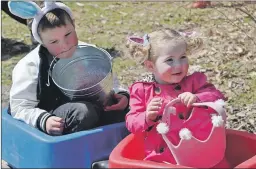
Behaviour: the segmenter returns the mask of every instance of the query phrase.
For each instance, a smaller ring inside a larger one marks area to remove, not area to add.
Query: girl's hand
[[[119,94],[114,94],[114,98],[117,100],[117,104],[111,105],[112,106],[107,106],[103,109],[106,111],[120,110],[124,110],[128,105],[128,99],[125,95]]]
[[[46,132],[51,135],[62,135],[62,134],[64,127],[64,120],[61,118],[56,116],[52,116],[48,118],[46,122]]]
[[[194,103],[198,100],[197,99],[196,95],[193,94],[189,92],[185,92],[181,94],[178,96],[178,97],[182,103],[186,105],[188,107],[189,107]]]
[[[159,115],[159,111],[161,110],[163,100],[162,99],[157,97],[158,98],[153,98],[150,102],[147,107],[146,114],[146,120],[149,121],[149,120],[152,121],[156,120],[157,116]]]

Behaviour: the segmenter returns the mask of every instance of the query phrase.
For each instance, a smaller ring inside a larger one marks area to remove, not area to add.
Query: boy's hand
[[[61,135],[63,131],[64,125],[64,120],[61,118],[56,116],[52,116],[48,118],[46,122],[46,132],[51,135]]]
[[[151,120],[149,121],[154,121],[156,119],[159,114],[159,112],[162,106],[162,101],[164,101],[160,98],[153,98],[150,102],[147,107],[146,114],[146,119],[147,121]]]
[[[114,94],[114,98],[118,101],[117,104],[111,105],[112,106],[107,106],[103,109],[106,111],[119,110],[123,110],[127,107],[128,103],[128,98],[125,96],[121,94]]]
[[[181,94],[178,96],[178,97],[182,103],[183,103],[188,107],[192,105],[192,104],[196,102],[197,98],[196,95],[193,94],[189,92],[185,92]]]

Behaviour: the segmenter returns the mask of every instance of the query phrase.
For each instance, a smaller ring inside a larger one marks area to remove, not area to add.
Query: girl
[[[135,59],[140,60],[149,71],[152,72],[154,81],[152,82],[137,82],[130,86],[130,110],[126,117],[126,125],[129,131],[135,134],[143,133],[145,137],[145,160],[150,160],[160,162],[164,162],[176,164],[176,162],[166,144],[159,133],[157,133],[156,127],[163,111],[163,108],[166,103],[176,98],[179,98],[182,104],[176,105],[176,109],[180,119],[188,119],[191,105],[196,102],[200,102],[215,101],[219,99],[224,99],[223,94],[207,81],[206,76],[202,73],[197,72],[187,76],[189,66],[187,54],[188,54],[190,50],[188,45],[183,37],[180,33],[170,29],[163,30],[155,31],[141,38],[131,37],[129,40],[128,46],[131,54]],[[178,135],[172,134],[172,141],[176,146],[179,142]],[[171,130],[170,133],[175,132]]]

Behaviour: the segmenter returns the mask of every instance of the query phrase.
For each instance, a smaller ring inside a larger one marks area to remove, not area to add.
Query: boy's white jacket
[[[36,96],[37,94],[37,88],[38,78],[40,59],[38,54],[40,45],[39,44],[36,48],[20,60],[14,68],[12,74],[12,86],[10,90],[10,101],[11,115],[16,119],[23,121],[31,126],[36,127],[36,123],[38,118],[40,114],[46,112],[45,110],[37,108],[35,107],[38,105],[39,101]],[[128,91],[122,88],[119,88],[118,81],[114,81],[114,88],[115,92],[122,91]],[[85,45],[94,46],[96,45],[88,44],[83,42],[79,42],[79,45]],[[118,78],[113,78],[116,80]]]

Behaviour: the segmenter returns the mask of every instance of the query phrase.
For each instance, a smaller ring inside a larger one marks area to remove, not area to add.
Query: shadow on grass
[[[25,43],[16,41],[12,39],[1,37],[1,43],[2,41],[1,48],[2,52],[1,53],[1,61],[4,61],[9,59],[19,54],[27,53],[31,50],[31,46],[26,44]]]
[[[123,52],[115,49],[115,47],[110,47],[112,48],[102,48],[105,50],[114,58],[116,58],[122,56]]]
[[[2,54],[1,61],[9,60],[7,59],[9,59],[19,54],[27,53],[31,51],[34,47],[32,45],[28,45],[22,42],[19,42],[12,39],[6,38],[1,37],[1,43],[2,41],[1,47],[2,51],[1,56]],[[122,54],[122,52],[118,50],[115,49],[115,47],[110,47],[112,48],[103,48],[114,58],[120,57]]]

